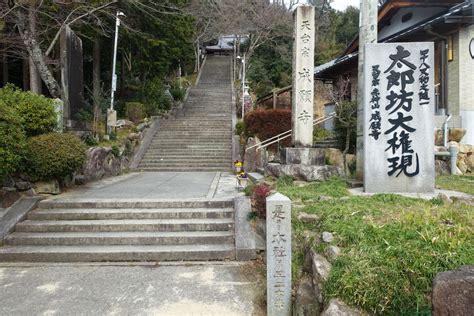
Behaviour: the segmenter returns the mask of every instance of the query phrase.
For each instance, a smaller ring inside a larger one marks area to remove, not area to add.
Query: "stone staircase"
[[[232,114],[230,66],[230,58],[223,56],[209,56],[202,72],[200,80],[197,86],[191,89],[184,108],[184,115],[173,119],[159,121],[159,128],[139,165],[139,169],[146,171],[230,171],[232,164]]]
[[[39,208],[29,213],[27,220],[16,224],[15,232],[6,237],[3,247],[0,247],[0,261],[49,262],[90,262],[113,261],[181,261],[204,260],[235,260],[234,221],[233,200],[148,202],[66,202],[47,200],[39,203]]]

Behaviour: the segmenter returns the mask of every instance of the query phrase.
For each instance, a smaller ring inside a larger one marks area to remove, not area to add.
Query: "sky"
[[[347,7],[350,6],[354,6],[359,7],[360,0],[334,0],[332,4],[331,5],[334,9],[339,10],[343,10]]]

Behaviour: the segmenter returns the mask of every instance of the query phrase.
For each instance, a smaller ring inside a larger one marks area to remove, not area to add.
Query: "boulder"
[[[467,157],[468,156],[459,155],[458,158],[457,162],[457,166],[462,174],[466,174],[468,171],[468,166],[465,160]]]
[[[26,191],[30,189],[31,189],[32,186],[30,182],[26,181],[18,181],[15,183],[15,187],[20,191]]]
[[[334,237],[332,233],[328,232],[323,232],[321,237],[324,242],[329,243],[333,241],[334,239]]]
[[[127,135],[127,139],[130,140],[139,140],[141,137],[139,133],[131,133]]]
[[[332,260],[336,259],[341,253],[341,252],[340,248],[336,246],[330,245],[325,249],[325,253],[326,257]]]
[[[265,171],[268,174],[275,177],[289,176],[295,179],[309,182],[314,181],[324,181],[334,176],[342,176],[344,173],[342,169],[337,167],[328,165],[324,166],[313,166],[292,164],[290,165],[283,165],[272,163],[267,164]]]
[[[448,137],[448,141],[454,141],[459,143],[462,139],[466,133],[466,129],[458,128],[453,128],[449,129]]]
[[[453,201],[444,193],[439,193],[438,195],[438,199],[442,200],[443,202],[443,203],[447,204],[451,204]]]
[[[325,151],[325,158],[326,164],[333,166],[339,167],[340,168],[344,168],[344,163],[343,156],[341,150],[334,148],[327,148]]]
[[[87,181],[86,177],[83,175],[76,175],[74,179],[74,183],[77,185],[85,185]]]
[[[138,125],[137,128],[138,131],[141,132],[146,129],[149,125],[149,123],[142,123]]]
[[[466,157],[465,161],[468,168],[468,172],[473,173],[474,173],[474,154],[471,154]]]
[[[438,273],[433,281],[432,304],[432,315],[434,316],[449,315],[464,316],[472,315],[474,308],[474,265],[462,267],[456,270]]]
[[[434,136],[435,141],[435,145],[440,146],[442,146],[444,141],[443,132],[443,130],[441,129],[435,129],[435,138]]]
[[[35,191],[40,194],[51,194],[56,195],[61,193],[61,191],[59,183],[57,180],[52,180],[48,181],[44,181],[36,182],[34,185]]]
[[[460,153],[465,154],[474,153],[474,146],[469,144],[461,144],[460,143],[459,148]]]
[[[324,257],[313,251],[311,251],[312,261],[312,267],[313,277],[316,281],[315,284],[318,283],[322,283],[326,282],[329,276],[330,271],[332,267],[328,260]]]
[[[436,159],[435,162],[435,171],[437,176],[451,175],[450,174],[450,167],[447,161],[445,161],[440,159]]]
[[[328,304],[326,308],[322,313],[321,316],[358,316],[363,314],[361,312],[346,305],[345,303],[338,299],[331,299]]]
[[[296,294],[293,315],[302,316],[316,316],[320,315],[320,306],[318,301],[316,295],[312,282],[311,278],[305,275],[300,281]]]
[[[346,169],[345,169],[348,174],[352,171],[355,171],[356,167],[356,163],[357,159],[356,160],[356,155],[352,154],[346,154]]]
[[[243,167],[246,172],[252,172],[257,170],[257,168],[261,167],[261,162],[262,158],[261,151],[257,150],[256,148],[252,148],[244,153],[244,159],[243,157],[244,162]],[[259,143],[260,143],[260,140],[256,137],[254,138],[249,138],[248,140],[245,148],[248,148],[254,146]]]
[[[297,219],[304,223],[311,224],[316,224],[319,222],[320,218],[318,215],[314,214],[309,214],[304,212],[300,212],[297,216]]]

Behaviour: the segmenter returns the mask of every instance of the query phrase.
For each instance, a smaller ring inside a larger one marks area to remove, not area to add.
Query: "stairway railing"
[[[292,129],[289,130],[284,132],[266,140],[254,145],[247,148],[246,147],[246,152],[250,150],[251,149],[256,148],[257,151],[262,149],[266,149],[269,146],[273,144],[281,141],[291,136],[292,132]],[[313,121],[313,126],[316,126],[336,117],[336,114],[337,113],[333,112],[325,116],[317,119]]]

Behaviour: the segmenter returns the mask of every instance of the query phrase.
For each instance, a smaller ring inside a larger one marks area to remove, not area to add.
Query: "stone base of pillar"
[[[325,166],[325,149],[317,148],[283,148],[280,153],[280,158],[281,164],[297,164],[309,166]]]

